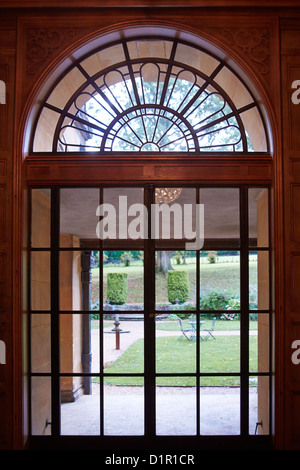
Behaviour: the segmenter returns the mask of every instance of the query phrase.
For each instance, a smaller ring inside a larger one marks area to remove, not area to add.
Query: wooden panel
[[[290,344],[289,353],[290,366],[286,377],[289,383],[291,388],[295,390],[300,390],[300,364],[298,364],[298,360],[300,356],[297,352],[299,348],[292,347],[296,337],[300,341],[300,322],[291,322],[288,333],[287,337],[288,341],[288,344]],[[293,353],[295,353],[296,358],[293,357]],[[297,359],[297,361],[294,360]]]
[[[6,200],[7,202],[6,193],[6,186],[4,185],[0,185],[0,246],[7,240],[6,221]]]
[[[169,9],[157,10],[154,14],[152,7],[139,13],[119,8],[111,11],[106,17],[101,10],[94,10],[89,17],[73,14],[73,18],[69,18],[69,11],[65,10],[58,20],[59,10],[51,10],[51,23],[45,11],[42,18],[40,11],[32,22],[32,12],[27,12],[24,20],[27,24],[27,29],[20,26],[18,33],[19,45],[17,61],[18,75],[16,94],[19,100],[19,114],[16,119],[16,126],[18,130],[20,116],[25,104],[21,99],[29,95],[37,84],[41,84],[42,75],[72,44],[80,42],[84,36],[91,38],[109,26],[116,28],[120,24],[154,22],[169,25],[176,22],[189,30],[201,32],[201,26],[205,21],[204,34],[211,38],[217,37],[218,45],[224,44],[227,52],[232,48],[236,58],[242,56],[252,77],[257,83],[267,77],[268,91],[276,99],[279,80],[278,71],[273,65],[279,57],[274,45],[277,40],[275,23],[271,21],[276,15],[268,10],[267,14],[255,23],[256,12],[252,13],[251,21],[246,15],[251,15],[248,10],[241,20],[237,11],[233,15],[227,11],[225,20],[223,11],[219,9],[215,15],[210,11],[208,16],[200,9],[195,14],[187,9],[177,9],[172,17]],[[163,181],[167,179],[175,180],[184,178],[205,180],[208,175],[215,173],[217,180],[231,182],[241,180],[247,182],[270,181],[272,169],[272,165],[267,163],[260,173],[261,165],[241,167],[233,162],[220,168],[218,165],[197,167],[198,173],[194,174],[195,166],[178,166],[133,164],[124,169],[107,164],[105,170],[97,165],[88,170],[84,162],[71,166],[69,182],[96,181],[104,176],[107,181],[120,180],[124,182],[135,179],[147,181],[154,177]],[[2,135],[3,141],[2,148],[8,153],[0,156],[0,173],[5,179],[2,183],[12,188],[12,178],[11,169],[13,141],[13,110],[7,119],[3,115],[0,124],[9,131]],[[46,164],[36,166],[31,162],[26,169],[29,182],[66,182],[66,166]],[[8,448],[12,441],[12,417],[17,417],[21,407],[20,403],[14,409],[3,394],[5,388],[0,385],[0,409],[5,410],[4,417],[0,416],[2,434],[6,440]],[[123,7],[131,5],[150,5],[145,1],[121,1],[113,0],[110,5]],[[0,42],[3,47],[15,49],[6,25],[3,38]],[[237,0],[228,3],[224,0],[208,1],[199,2],[201,6],[209,5],[227,6],[237,4]],[[6,217],[12,213],[12,193],[7,192],[6,207]],[[18,318],[15,318],[15,338],[18,343],[16,349],[18,353],[21,344],[18,328]],[[14,92],[13,63],[9,66],[11,98]],[[21,184],[21,172],[16,158],[15,172],[17,171],[15,178],[16,186]],[[199,5],[196,0],[188,0],[184,2],[175,2],[176,6]],[[83,4],[81,0],[66,1],[65,6],[79,7]],[[9,378],[4,378],[7,394],[14,395]],[[255,0],[250,0],[242,5],[261,6],[268,3]],[[15,198],[15,226],[21,223],[17,211],[19,200]],[[299,427],[295,416],[293,426],[296,438],[300,435]],[[5,227],[7,241],[11,240],[11,223]],[[23,7],[25,3],[18,0],[12,0],[10,6]],[[102,1],[90,0],[83,5],[105,5]],[[295,401],[286,419],[291,420],[292,412],[299,403]],[[244,41],[245,37],[260,42],[255,46]],[[297,136],[292,133],[291,143],[298,148]],[[31,0],[26,6],[38,5],[38,0]],[[15,394],[19,395],[20,379],[16,384]],[[166,0],[163,4],[167,6],[174,5],[174,1]],[[14,234],[15,246],[18,250],[18,234]],[[62,2],[54,0],[53,6],[62,7]],[[5,256],[11,254],[10,246],[6,245]],[[288,210],[290,210],[290,191],[288,187]],[[15,299],[20,286],[16,280]],[[29,77],[27,73],[29,69],[37,71]],[[2,62],[6,66],[7,60],[5,51]],[[33,41],[29,51],[28,37]],[[54,43],[59,32],[59,44]],[[284,4],[278,0],[271,5]],[[7,2],[0,2],[0,6],[7,6]],[[286,132],[290,123],[285,121]],[[20,358],[20,353],[15,360],[16,365]],[[284,5],[295,3],[287,0]],[[283,87],[284,98],[286,101],[286,91]],[[292,421],[287,421],[287,430]],[[280,129],[277,137],[280,141]],[[289,312],[286,313],[288,324]],[[291,366],[287,360],[286,367]],[[17,157],[21,159],[21,151]],[[26,34],[31,30],[31,36]],[[289,284],[287,290],[290,296]],[[158,1],[152,5],[162,3]]]
[[[296,81],[300,80],[300,63],[296,64],[293,60],[293,63],[287,65],[287,84],[291,91],[291,98],[288,103],[289,105],[289,110],[288,114],[289,118],[289,150],[300,150],[300,135],[299,131],[300,113],[300,104],[295,104],[292,99],[296,88],[292,88],[292,84]]]
[[[291,422],[287,424],[290,428],[291,443],[290,441],[289,446],[292,449],[298,449],[299,447],[300,425],[299,414],[295,413],[294,414],[294,410],[299,410],[300,408],[300,393],[291,393],[290,400],[291,418]]]
[[[85,184],[103,181],[110,182],[142,182],[154,180],[159,181],[173,181],[184,180],[198,183],[211,181],[218,182],[254,182],[267,183],[271,182],[272,170],[272,160],[268,157],[262,157],[266,163],[260,166],[255,163],[242,164],[235,161],[230,162],[230,157],[225,160],[214,158],[207,162],[200,160],[182,160],[170,158],[164,162],[158,163],[149,163],[150,158],[146,160],[140,159],[138,165],[137,158],[134,159],[135,163],[129,163],[128,158],[120,159],[113,165],[106,163],[101,163],[101,159],[96,163],[88,163],[84,160],[66,165],[66,159],[62,162],[42,161],[34,157],[27,160],[26,165],[26,180],[29,185],[53,183],[68,183]],[[119,167],[116,172],[116,163]]]
[[[15,42],[15,34],[14,27],[10,28],[10,21],[3,23],[1,17],[0,24],[0,80],[4,80],[6,87],[6,104],[0,104],[0,340],[4,341],[6,352],[6,364],[0,365],[0,449],[10,449],[13,445],[13,425],[15,417],[13,403],[14,394],[13,385],[13,372],[14,368],[13,359],[13,326],[14,314],[12,310],[12,227],[13,202],[12,198],[13,190],[12,174],[13,154],[14,104],[15,80],[14,76],[15,60],[14,54]]]
[[[174,2],[174,0],[151,0],[151,4],[148,0],[110,0],[109,5],[116,8],[133,7],[145,7],[149,8],[149,3],[152,8],[156,6],[163,7],[197,7],[202,9],[205,7],[215,7],[219,8],[224,7],[242,7],[246,8],[253,7],[270,7],[270,0],[242,0],[219,0],[183,0]],[[108,4],[107,0],[66,0],[62,4],[60,0],[43,0],[43,7],[60,8],[70,7],[75,8],[87,8],[91,7],[106,8]],[[31,0],[24,2],[24,0],[10,0],[9,6],[12,8],[27,8],[40,7],[40,0]],[[271,8],[278,7],[295,7],[295,0],[272,0]],[[0,8],[7,8],[7,2],[4,0],[0,0]]]
[[[292,313],[299,316],[300,321],[300,252],[296,253],[291,253],[291,305]],[[300,334],[299,337],[300,340]]]
[[[6,274],[5,270],[6,262],[6,258],[5,253],[0,253],[0,313],[2,310],[2,312],[6,310],[6,304],[7,306],[6,297]]]
[[[300,338],[300,216],[300,161],[299,157],[300,143],[299,125],[300,119],[300,105],[294,104],[292,100],[292,82],[300,79],[300,61],[299,56],[300,34],[300,21],[294,20],[282,22],[281,41],[282,63],[282,101],[283,123],[283,164],[284,186],[284,211],[285,215],[284,224],[285,255],[285,290],[284,323],[282,327],[284,331],[284,361],[283,365],[284,389],[283,395],[285,412],[283,432],[284,445],[288,449],[300,449],[300,365],[292,363],[292,343]]]
[[[300,242],[300,185],[296,184],[298,185],[291,185],[291,241],[298,242]]]

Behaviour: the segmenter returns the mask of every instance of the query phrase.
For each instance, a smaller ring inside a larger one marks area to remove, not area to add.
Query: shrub
[[[125,252],[121,255],[120,259],[124,262],[125,266],[129,266],[132,259],[132,257],[133,257],[131,252]]]
[[[175,258],[176,262],[178,265],[181,264],[182,258],[181,254],[178,252],[176,252]]]
[[[128,290],[127,279],[128,275],[125,273],[107,273],[107,298],[111,304],[116,305],[120,305],[124,304],[127,300],[127,288]]]
[[[208,294],[200,297],[200,309],[203,310],[226,310],[228,304],[230,299],[230,295],[228,294],[217,291],[213,291]]]
[[[179,303],[183,303],[187,301],[189,297],[189,291],[190,289],[188,273],[185,271],[173,270],[175,271],[168,271],[167,283],[168,293],[168,299],[170,303],[175,304],[177,300]]]
[[[207,259],[210,264],[215,263],[216,261],[217,256],[217,252],[215,251],[208,251],[207,254]]]
[[[200,297],[200,310],[227,310],[228,313],[218,314],[217,315],[220,319],[227,320],[227,319],[231,320],[239,318],[239,314],[231,313],[232,311],[240,309],[240,301],[233,296],[232,294],[224,292],[217,291],[213,291],[206,295]]]

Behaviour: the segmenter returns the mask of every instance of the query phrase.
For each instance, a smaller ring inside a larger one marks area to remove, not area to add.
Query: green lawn
[[[238,336],[223,335],[214,340],[200,341],[200,372],[213,374],[218,373],[240,373],[240,345]],[[177,337],[156,338],[156,373],[169,374],[180,373],[193,374],[196,370],[196,346],[194,342],[190,342],[185,339],[179,341]],[[108,367],[105,371],[107,373],[143,373],[143,341],[141,338],[125,351],[121,357]],[[195,379],[192,377],[160,377],[156,380],[158,385],[190,386],[195,384]],[[236,385],[240,382],[238,377],[203,377],[201,380],[201,385]],[[116,385],[142,385],[144,379],[137,377],[106,377],[105,383]],[[257,337],[250,337],[250,372],[257,372]]]
[[[216,341],[210,340],[200,342],[200,372],[211,373],[240,373],[240,336],[218,336]],[[178,337],[156,338],[156,373],[168,374],[181,373],[192,374],[196,372],[195,343],[186,340],[178,341]],[[205,294],[216,288],[219,292],[228,292],[238,298],[240,285],[240,266],[238,257],[221,257],[216,264],[210,264],[201,259],[200,270],[201,292]],[[104,299],[106,288],[106,276],[108,272],[128,272],[128,303],[143,304],[143,263],[134,261],[128,268],[123,265],[104,265]],[[111,373],[143,373],[144,363],[143,339],[139,339],[125,351],[122,356],[107,368],[104,372]],[[195,302],[196,278],[195,260],[189,259],[187,264],[173,264],[174,269],[183,269],[188,271],[190,283],[190,300]],[[156,274],[156,303],[168,303],[166,275]],[[159,377],[156,383],[160,385],[175,385],[180,386],[195,385],[195,379],[191,377]],[[202,377],[200,385],[239,385],[239,377]],[[144,378],[134,377],[106,377],[105,382],[110,384],[123,385],[142,385]],[[250,264],[249,270],[250,292],[253,292],[253,301],[255,301],[257,286],[257,265],[254,257]],[[215,331],[231,331],[241,329],[239,320],[225,321],[217,320],[215,327]],[[250,336],[250,372],[257,372],[257,337]],[[165,321],[156,321],[156,329],[169,331],[180,330],[178,319]],[[98,298],[99,286],[98,269],[92,269],[92,301]],[[257,330],[257,321],[251,321],[249,326],[250,330]],[[210,318],[204,318],[205,324],[202,328],[210,326],[211,322]],[[187,325],[188,320],[182,322]]]
[[[206,294],[212,290],[225,291],[235,296],[239,296],[240,280],[240,270],[239,257],[235,256],[228,257],[224,256],[219,258],[218,262],[214,264],[210,264],[201,259],[200,270],[201,292]],[[106,291],[106,277],[109,272],[126,272],[128,275],[128,297],[127,302],[132,303],[143,304],[144,289],[143,280],[144,267],[142,261],[133,261],[130,266],[126,267],[122,264],[116,265],[104,265],[103,274],[104,274],[103,285],[104,300]],[[187,264],[183,264],[177,265],[174,261],[172,265],[174,269],[187,270],[189,274],[190,286],[190,301],[195,302],[196,282],[196,265],[194,259],[188,259]],[[157,272],[155,279],[156,297],[156,303],[168,303],[167,284],[167,276]],[[257,279],[257,265],[254,257],[250,262],[249,271],[249,276],[250,292],[253,292],[253,301],[256,301]],[[92,280],[91,291],[92,303],[95,303],[99,297],[99,268],[92,268]]]
[[[232,321],[228,320],[217,320],[215,324],[215,331],[235,331],[240,330],[240,320],[234,320]],[[156,321],[156,329],[160,330],[173,331],[180,331],[180,327],[178,319],[172,320],[165,320],[167,321],[159,320]],[[204,328],[208,328],[211,326],[213,314],[212,313],[211,319],[206,317],[199,316],[205,322],[202,327]],[[249,330],[257,330],[257,321],[250,321],[249,326]],[[184,328],[189,328],[189,319],[183,319],[182,322]]]

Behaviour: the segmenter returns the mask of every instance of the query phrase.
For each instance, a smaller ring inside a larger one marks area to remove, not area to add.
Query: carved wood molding
[[[236,21],[228,20],[228,16],[222,20],[209,17],[202,18],[201,24],[199,24],[199,18],[184,16],[184,23],[187,27],[191,25],[199,31],[199,36],[204,33],[212,38],[216,38],[220,43],[225,45],[239,56],[248,64],[269,84],[272,74],[272,65],[274,26],[274,22],[257,21],[247,25],[244,18]],[[26,49],[26,70],[28,77],[35,78],[51,61],[74,43],[88,34],[92,36],[94,31],[99,31],[99,26],[108,27],[110,23],[113,28],[112,18],[102,19],[97,25],[92,18],[85,19],[79,26],[78,20],[71,25],[70,20],[64,25],[60,18],[56,25],[48,26],[46,22],[44,27],[33,23],[25,25]],[[157,22],[159,18],[154,18],[150,20]],[[141,23],[146,24],[144,17]],[[160,18],[163,24],[165,18]],[[179,19],[174,16],[174,20]],[[224,28],[224,20],[226,25]]]
[[[247,28],[223,28],[221,34],[223,41],[229,45],[237,52],[241,54],[263,75],[267,77],[270,73],[270,30],[263,28],[255,28],[251,27]]]
[[[265,82],[269,84],[272,75],[271,71],[272,67],[273,43],[273,39],[272,26],[265,25],[239,26],[235,26],[232,24],[228,24],[228,26],[203,27],[203,31],[211,37],[217,39],[222,44],[231,50],[255,71],[256,74]]]
[[[50,28],[45,27],[43,28],[29,28],[27,32],[27,74],[31,76],[35,76],[52,60],[67,47],[73,43],[86,32],[85,28],[52,27]]]

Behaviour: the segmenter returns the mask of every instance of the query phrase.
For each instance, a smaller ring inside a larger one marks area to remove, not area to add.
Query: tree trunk
[[[157,265],[156,269],[158,273],[159,272],[166,274],[169,270],[173,270],[173,268],[171,264],[170,255],[171,257],[172,252],[168,251],[159,251],[157,254]]]

